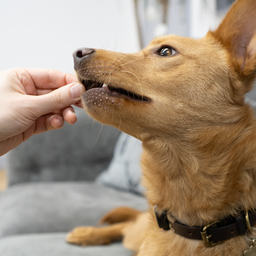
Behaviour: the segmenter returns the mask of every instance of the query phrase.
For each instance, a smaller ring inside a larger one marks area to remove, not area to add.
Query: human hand
[[[75,123],[77,119],[74,110],[70,105],[76,105],[81,106],[80,97],[85,90],[84,85],[77,83],[74,75],[69,74],[58,71],[42,69],[31,69],[17,68],[0,72],[0,156],[14,148],[34,134],[36,134],[55,129],[59,129],[63,126],[65,121],[71,124]]]

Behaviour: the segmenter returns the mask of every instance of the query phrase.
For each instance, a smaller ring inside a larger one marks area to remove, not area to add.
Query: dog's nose
[[[96,51],[94,49],[86,48],[80,48],[78,49],[73,53],[74,63],[74,69],[77,70],[79,69],[79,66],[82,59],[89,56],[90,55]]]

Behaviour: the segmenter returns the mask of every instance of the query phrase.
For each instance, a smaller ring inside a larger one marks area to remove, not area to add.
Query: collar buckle
[[[207,229],[215,224],[219,222],[220,221],[215,221],[206,226],[204,226],[202,232],[201,230],[201,234],[205,247],[213,247],[217,245],[219,243],[211,241],[210,242],[210,238],[213,236],[208,234],[208,230]]]
[[[155,214],[158,224],[159,227],[165,230],[165,231],[170,230],[170,225],[167,215],[167,211],[157,211],[157,205],[155,205]]]

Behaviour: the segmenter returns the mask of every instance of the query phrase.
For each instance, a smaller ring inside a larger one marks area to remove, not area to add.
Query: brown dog
[[[77,228],[68,235],[67,242],[85,245],[90,244],[105,244],[124,237],[124,244],[127,248],[138,251],[138,256],[172,256],[176,255],[225,256],[242,256],[245,250],[249,250],[249,245],[253,245],[251,238],[256,238],[250,231],[252,225],[256,226],[256,144],[256,124],[253,111],[249,105],[244,102],[244,94],[250,90],[256,74],[256,0],[238,0],[232,7],[224,20],[216,31],[210,31],[204,38],[197,40],[175,36],[167,36],[155,39],[141,52],[134,54],[127,54],[83,48],[74,53],[75,67],[78,78],[85,86],[87,91],[83,96],[84,107],[92,117],[99,121],[116,127],[142,141],[144,151],[142,157],[143,180],[150,209],[148,213],[141,213],[131,209],[122,208],[114,210],[101,220],[114,225],[99,228],[85,227]],[[157,206],[157,214],[154,213],[154,206]],[[246,255],[256,255],[248,251]]]

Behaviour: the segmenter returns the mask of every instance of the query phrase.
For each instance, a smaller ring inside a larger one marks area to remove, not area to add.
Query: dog
[[[67,237],[67,242],[84,245],[107,244],[122,238],[124,246],[136,252],[138,256],[183,256],[227,256],[256,255],[254,245],[256,236],[253,231],[256,223],[256,125],[253,109],[244,101],[244,94],[251,90],[256,74],[256,0],[238,0],[233,5],[221,24],[216,30],[208,32],[204,38],[198,40],[173,35],[156,38],[143,51],[133,54],[128,54],[85,48],[78,49],[74,54],[74,64],[78,79],[86,88],[82,101],[87,112],[95,119],[102,123],[113,126],[142,141],[143,149],[141,164],[143,172],[143,180],[150,211],[143,213],[125,207],[115,209],[102,218],[102,222],[111,225],[100,227],[79,227],[70,232]]]

